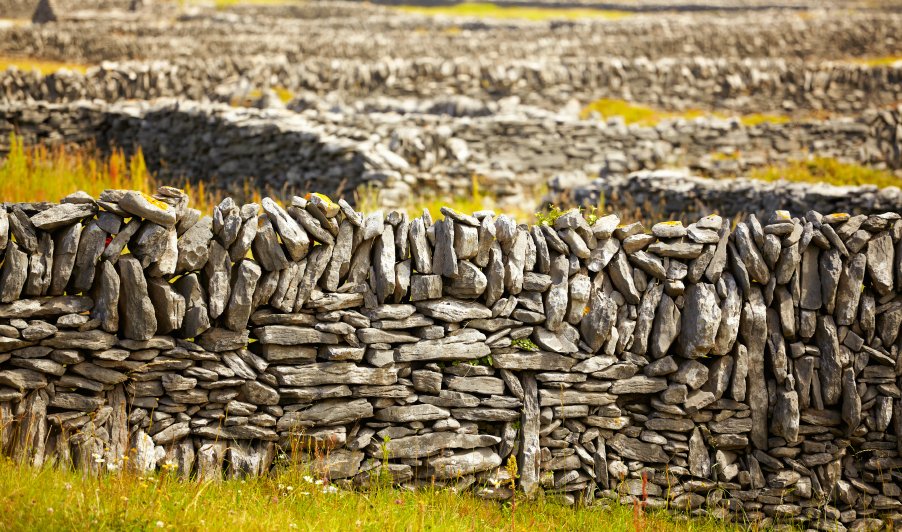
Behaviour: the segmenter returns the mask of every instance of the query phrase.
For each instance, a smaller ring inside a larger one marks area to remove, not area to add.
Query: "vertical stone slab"
[[[128,408],[126,402],[126,395],[123,383],[119,384],[107,393],[106,402],[112,409],[108,423],[108,431],[110,435],[110,440],[107,452],[107,458],[108,467],[124,468],[126,463],[124,458],[129,452]]]
[[[540,473],[539,467],[540,459],[539,433],[540,429],[540,411],[538,397],[537,382],[533,373],[527,372],[522,375],[521,380],[524,395],[521,422],[522,441],[519,464],[520,476],[520,485],[527,497],[532,498],[536,496],[540,487],[539,483]]]
[[[62,295],[69,281],[74,267],[83,225],[80,222],[59,230],[54,234],[54,253],[50,285],[47,295]]]
[[[119,303],[120,322],[122,326],[122,334],[125,338],[142,341],[150,339],[155,333],[157,329],[157,322],[153,305],[148,294],[147,283],[140,264],[137,259],[130,255],[124,255],[118,262],[119,273],[121,284],[121,295]]]
[[[764,364],[765,346],[767,337],[766,308],[761,291],[756,285],[750,288],[748,300],[744,304],[740,322],[740,334],[747,348],[748,362],[748,386],[747,395],[750,408],[752,421],[751,440],[755,447],[762,450],[768,450],[768,420],[767,416],[768,404],[768,395],[764,372]]]
[[[113,264],[107,261],[102,261],[98,267],[98,276],[94,285],[93,292],[94,305],[91,311],[91,317],[100,320],[101,329],[109,333],[117,333],[119,328],[119,313],[120,279]]]
[[[235,270],[234,283],[232,287],[230,300],[226,310],[225,326],[234,331],[243,331],[247,326],[248,320],[252,310],[252,300],[257,284],[262,272],[259,266],[251,260],[242,260]]]
[[[10,303],[19,299],[27,279],[28,267],[28,256],[23,252],[19,248],[16,244],[10,243],[6,250],[3,265],[0,269],[0,303]]]

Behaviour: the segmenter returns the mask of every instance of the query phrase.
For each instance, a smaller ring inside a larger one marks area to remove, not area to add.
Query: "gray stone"
[[[28,255],[20,250],[16,244],[10,243],[6,248],[2,269],[0,269],[0,302],[5,303],[11,303],[19,299],[25,286],[28,274]]]
[[[188,272],[197,271],[204,267],[210,255],[211,240],[213,239],[212,228],[212,218],[205,216],[178,238],[177,250],[178,254],[176,272]]]
[[[306,232],[283,208],[270,198],[263,198],[261,203],[262,207],[272,222],[290,256],[294,261],[298,261],[304,258],[307,254],[310,247],[310,239]]]
[[[882,296],[891,293],[894,286],[893,279],[894,251],[892,239],[889,232],[883,232],[870,240],[867,247],[866,262],[868,275],[876,292]]]
[[[252,300],[257,284],[262,272],[260,268],[255,262],[248,260],[243,260],[235,266],[235,272],[232,276],[232,284],[230,299],[226,311],[224,325],[234,331],[240,331],[245,329],[252,310]]]
[[[66,226],[71,225],[93,215],[96,209],[95,205],[89,204],[84,204],[62,203],[46,209],[31,217],[31,223],[37,228],[46,231],[51,231]]]
[[[861,295],[867,258],[864,254],[859,253],[851,257],[844,265],[837,289],[835,315],[837,325],[851,325],[855,320]]]
[[[128,191],[118,200],[118,207],[124,211],[164,227],[174,227],[176,222],[176,215],[174,209],[170,206],[166,204],[139,192],[132,191]]]
[[[440,220],[435,223],[435,248],[432,261],[432,271],[440,275],[447,277],[453,277],[457,275],[458,271],[458,266],[456,253],[454,247],[454,223],[448,220]]]
[[[157,331],[157,322],[153,305],[148,295],[147,283],[138,260],[130,255],[125,255],[117,262],[120,281],[119,315],[122,326],[122,334],[127,338],[135,340],[149,340]]]
[[[625,253],[619,252],[609,264],[608,271],[611,280],[618,291],[625,298],[628,303],[636,305],[640,303],[640,295],[635,285],[631,268],[628,263]]]
[[[707,355],[714,347],[721,317],[721,312],[717,302],[715,291],[711,285],[704,283],[690,285],[686,292],[680,332],[680,340],[682,355],[688,358],[697,358]]]
[[[656,358],[664,357],[679,334],[682,328],[682,320],[681,313],[674,301],[669,295],[664,294],[661,298],[652,327],[650,343],[650,348],[652,356]]]

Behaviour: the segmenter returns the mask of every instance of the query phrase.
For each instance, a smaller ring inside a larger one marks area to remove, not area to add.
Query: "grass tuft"
[[[872,168],[856,164],[844,163],[832,158],[820,157],[815,157],[807,160],[797,160],[791,161],[784,165],[766,167],[754,170],[750,173],[749,177],[766,181],[786,180],[796,182],[819,183],[841,186],[875,185],[880,188],[891,186],[899,187],[902,182],[899,177],[886,170]]]
[[[619,99],[611,99],[603,98],[590,103],[582,109],[580,116],[583,120],[590,118],[592,114],[597,112],[604,118],[618,116],[623,117],[626,124],[634,124],[644,126],[653,126],[663,121],[679,119],[691,120],[704,117],[712,117],[726,119],[730,115],[693,109],[677,112],[665,111]],[[767,123],[776,124],[788,123],[791,117],[780,115],[757,113],[738,116],[739,120],[743,125],[750,127]]]
[[[604,19],[613,20],[623,18],[630,15],[628,12],[586,8],[547,8],[512,6],[504,6],[492,3],[470,2],[466,2],[448,6],[401,6],[396,9],[407,13],[433,16],[470,17],[500,19],[516,19],[534,21],[557,20]]]

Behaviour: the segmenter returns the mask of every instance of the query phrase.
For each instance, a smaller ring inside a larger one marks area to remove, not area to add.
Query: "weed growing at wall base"
[[[145,530],[167,529],[188,530],[414,530],[534,530],[541,529],[574,530],[635,531],[640,524],[645,530],[694,530],[703,532],[737,528],[713,519],[686,521],[660,514],[643,514],[641,523],[637,523],[633,508],[618,505],[573,508],[557,504],[550,498],[531,502],[518,501],[515,507],[448,490],[425,489],[414,492],[382,487],[356,492],[342,490],[299,469],[286,469],[268,477],[210,483],[183,481],[165,472],[158,475],[119,474],[90,477],[74,471],[20,466],[5,458],[0,458],[0,530],[114,529]]]

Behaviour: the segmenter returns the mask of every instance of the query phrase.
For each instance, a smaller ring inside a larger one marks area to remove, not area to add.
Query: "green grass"
[[[791,161],[785,165],[767,167],[754,170],[750,173],[749,177],[766,181],[784,180],[797,182],[820,183],[843,186],[875,185],[879,187],[898,186],[902,185],[902,179],[887,170],[876,169],[856,164],[844,163],[832,158],[817,157],[806,160]]]
[[[412,14],[503,19],[517,19],[535,21],[540,21],[562,19],[568,20],[591,19],[603,19],[612,20],[622,18],[630,14],[626,12],[596,9],[576,8],[544,8],[509,6],[504,6],[490,3],[472,2],[466,2],[450,6],[401,6],[397,8],[401,11]]]
[[[646,514],[626,506],[567,507],[546,499],[530,502],[523,500],[505,503],[481,500],[469,494],[427,488],[414,492],[388,488],[376,488],[355,492],[338,490],[295,469],[283,469],[268,477],[208,483],[178,480],[173,474],[143,475],[125,473],[94,477],[67,470],[18,466],[8,459],[0,457],[0,530],[147,530],[166,529],[189,530],[446,530],[536,530],[541,528],[588,531],[678,530],[711,531],[734,528],[713,519],[687,522],[662,514]]]

